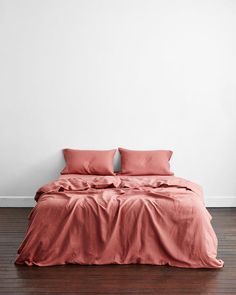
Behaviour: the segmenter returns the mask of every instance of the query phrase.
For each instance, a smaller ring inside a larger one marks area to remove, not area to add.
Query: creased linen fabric
[[[19,249],[16,260],[16,264],[36,265],[40,266],[59,265],[70,263],[79,264],[147,264],[162,265],[166,264],[174,266],[192,268],[219,268],[223,267],[223,261],[216,258],[217,252],[217,239],[211,224],[211,217],[204,205],[202,190],[198,185],[184,179],[172,176],[121,176],[63,175],[57,180],[46,185],[39,189],[36,195],[37,204],[29,216],[29,225],[26,236]]]

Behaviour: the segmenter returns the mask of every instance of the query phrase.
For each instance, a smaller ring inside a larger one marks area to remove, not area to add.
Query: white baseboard
[[[34,197],[30,196],[0,196],[0,207],[34,207],[36,203],[34,199]]]
[[[33,197],[31,196],[0,196],[0,207],[34,207],[36,203]],[[207,196],[206,195],[205,200],[206,207],[236,207],[236,196]]]
[[[236,196],[206,196],[205,199],[205,203],[206,207],[236,207]]]

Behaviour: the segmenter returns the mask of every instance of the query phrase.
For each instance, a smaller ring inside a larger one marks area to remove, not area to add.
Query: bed
[[[17,264],[44,266],[71,264],[96,265],[109,264],[141,264],[166,265],[189,268],[219,268],[223,267],[223,261],[217,258],[217,239],[211,224],[211,216],[205,207],[202,190],[198,185],[185,179],[173,176],[127,176],[123,175],[105,176],[68,174],[61,176],[56,180],[45,185],[38,190],[35,197],[37,203],[29,215],[29,225],[25,238],[19,248],[16,260]]]

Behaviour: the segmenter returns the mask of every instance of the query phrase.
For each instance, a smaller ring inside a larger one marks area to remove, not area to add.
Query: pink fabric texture
[[[94,150],[84,150],[64,149],[63,152],[66,163],[66,167],[61,171],[61,174],[82,174],[105,175],[114,175],[114,170],[113,166],[114,156],[116,151],[115,149],[111,150],[102,150],[98,151]]]
[[[121,173],[127,175],[173,175],[170,169],[169,161],[171,157],[173,152],[168,150],[159,150],[141,151],[131,150],[120,148],[119,147],[119,151],[121,155],[121,169],[122,167]]]
[[[172,176],[120,176],[64,175],[58,180],[50,183],[39,189],[36,195],[37,204],[30,213],[27,234],[18,251],[16,263],[21,264],[44,266],[59,265],[70,263],[77,264],[140,264],[169,265],[190,268],[219,268],[223,267],[223,261],[216,258],[217,250],[217,239],[211,224],[211,217],[204,205],[202,192],[199,186],[189,181]]]

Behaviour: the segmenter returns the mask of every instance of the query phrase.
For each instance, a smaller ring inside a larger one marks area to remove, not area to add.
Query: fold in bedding
[[[204,205],[202,190],[198,185],[184,179],[172,176],[98,176],[64,175],[57,180],[46,185],[39,189],[35,197],[37,204],[30,213],[28,229],[24,240],[19,248],[16,263],[21,264],[44,266],[70,264],[143,264],[166,265],[191,268],[219,268],[223,267],[223,261],[216,258],[217,252],[217,239],[211,224],[211,217]]]

